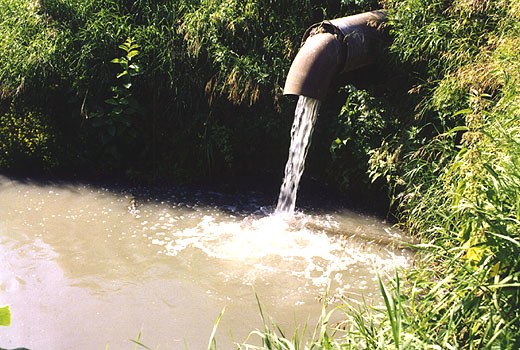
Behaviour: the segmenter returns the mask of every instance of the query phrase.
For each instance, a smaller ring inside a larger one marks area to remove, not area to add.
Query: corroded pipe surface
[[[284,94],[308,96],[320,100],[324,99],[332,79],[339,74],[373,63],[376,57],[378,47],[382,39],[381,25],[386,19],[385,11],[373,11],[347,17],[321,22],[310,27],[304,35],[301,48],[294,60],[288,73],[284,89]]]

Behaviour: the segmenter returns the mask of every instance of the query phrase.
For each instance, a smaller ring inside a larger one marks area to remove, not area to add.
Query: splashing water
[[[319,100],[304,96],[300,96],[296,108],[294,121],[291,130],[291,142],[288,159],[285,169],[284,181],[281,187],[278,201],[275,213],[283,213],[292,214],[295,208],[296,198],[300,180],[304,170],[305,160],[310,144],[311,136],[314,128],[314,124],[321,104]]]

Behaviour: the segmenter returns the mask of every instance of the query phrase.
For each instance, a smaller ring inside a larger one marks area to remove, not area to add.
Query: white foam
[[[248,267],[242,270],[243,283],[249,283],[261,274],[282,273],[299,278],[303,278],[313,285],[324,287],[332,280],[339,281],[353,269],[364,268],[375,277],[375,270],[390,272],[396,268],[408,267],[408,257],[400,251],[375,243],[371,246],[366,243],[340,235],[327,234],[326,230],[339,226],[329,217],[320,219],[301,214],[295,216],[273,215],[259,218],[247,217],[241,220],[217,222],[214,216],[203,216],[195,226],[179,230],[172,229],[165,237],[157,233],[149,238],[153,244],[163,246],[165,255],[176,256],[189,248],[197,248],[211,258],[240,263],[235,265]],[[356,287],[363,289],[362,283]]]

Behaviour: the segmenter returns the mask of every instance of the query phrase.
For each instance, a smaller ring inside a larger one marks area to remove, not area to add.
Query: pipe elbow
[[[295,58],[288,73],[284,89],[284,94],[297,95],[301,95],[314,98],[320,100],[324,99],[333,77],[339,72],[346,53],[345,49],[341,43],[334,34],[328,33],[320,33],[308,37]]]
[[[286,79],[284,90],[284,95],[302,95],[320,100],[324,99],[331,83],[334,78],[341,73],[351,71],[374,62],[378,44],[381,40],[381,25],[386,19],[385,11],[373,11],[323,22],[311,26],[304,35],[303,43],[291,66]]]

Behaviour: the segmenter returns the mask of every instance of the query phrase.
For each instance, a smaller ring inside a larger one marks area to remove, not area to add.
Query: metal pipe
[[[383,37],[381,28],[386,19],[385,11],[379,10],[318,23],[310,27],[303,36],[302,45],[291,66],[285,82],[284,94],[295,95],[302,95],[320,100],[324,99],[331,82],[335,76],[365,66],[374,62],[376,57],[378,47]]]

